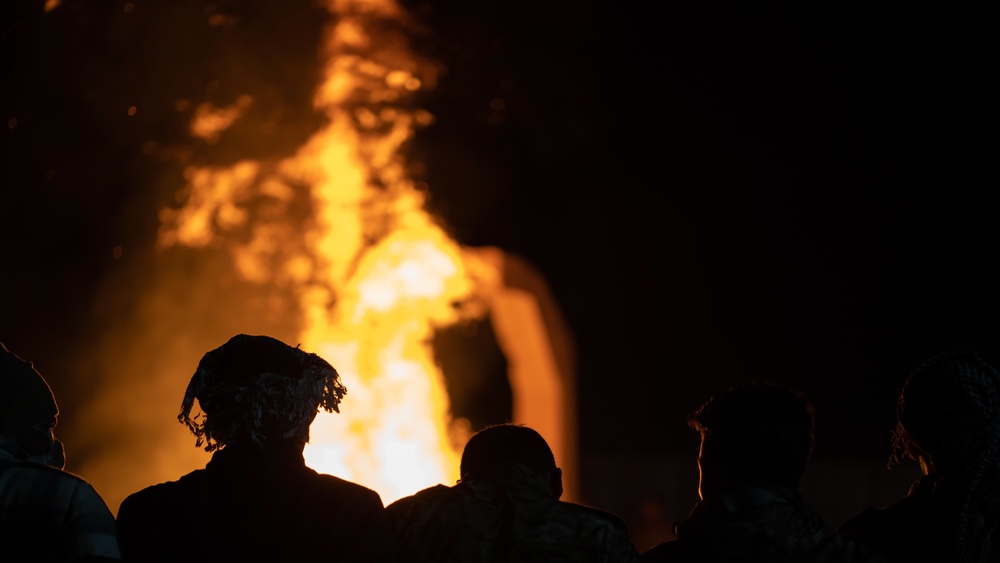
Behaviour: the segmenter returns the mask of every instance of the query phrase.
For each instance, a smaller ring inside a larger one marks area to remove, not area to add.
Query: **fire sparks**
[[[428,342],[435,328],[453,323],[469,313],[475,287],[460,249],[423,209],[423,195],[406,174],[401,150],[417,126],[429,124],[432,116],[413,107],[412,93],[434,85],[435,68],[409,51],[405,35],[384,24],[403,17],[393,1],[335,0],[328,5],[337,22],[329,31],[325,48],[324,78],[315,96],[315,107],[329,119],[293,156],[277,164],[246,160],[225,168],[188,167],[181,208],[162,211],[160,245],[210,246],[217,243],[221,233],[241,229],[248,234],[230,247],[238,273],[250,281],[280,285],[295,295],[303,323],[299,339],[303,348],[321,355],[339,369],[349,391],[340,416],[321,413],[313,425],[305,457],[310,466],[372,487],[388,502],[428,486],[457,479],[458,450],[464,439],[450,422],[448,395]],[[244,96],[229,107],[198,106],[190,128],[192,135],[214,144],[244,115],[252,100]],[[297,197],[308,200],[311,210],[307,219],[296,218],[288,211]]]

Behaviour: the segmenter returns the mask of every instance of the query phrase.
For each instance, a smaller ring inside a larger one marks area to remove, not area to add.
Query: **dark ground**
[[[972,349],[999,358],[996,190],[998,186],[999,5],[994,2],[841,2],[836,4],[661,2],[630,6],[608,3],[449,0],[407,6],[433,32],[416,43],[449,70],[426,104],[438,121],[418,135],[412,154],[425,165],[432,206],[463,244],[499,246],[528,258],[547,277],[573,329],[579,350],[580,439],[583,456],[694,454],[696,443],[683,418],[715,389],[754,376],[803,388],[815,402],[819,418],[818,457],[885,459],[898,385],[921,360],[946,349]],[[87,399],[88,385],[67,375],[114,319],[97,298],[108,276],[133,278],[154,259],[155,214],[164,186],[152,185],[162,172],[141,157],[142,139],[177,135],[164,115],[146,111],[130,122],[121,109],[135,103],[146,109],[163,89],[175,94],[213,72],[236,47],[176,26],[153,38],[132,33],[119,4],[70,2],[44,17],[39,2],[3,3],[3,61],[0,253],[2,257],[0,340],[40,366],[60,395],[65,420]],[[273,85],[290,109],[284,137],[268,141],[290,147],[310,131],[308,66],[320,22],[303,2],[292,8],[233,2],[218,5],[249,14],[236,43],[252,63],[241,78]],[[141,17],[145,4],[138,1],[131,16]]]

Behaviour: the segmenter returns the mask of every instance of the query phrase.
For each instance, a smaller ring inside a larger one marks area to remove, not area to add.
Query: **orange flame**
[[[367,33],[371,22],[400,21],[402,13],[392,0],[335,0],[328,4],[336,19],[325,46],[324,79],[315,96],[315,105],[329,120],[290,158],[275,165],[247,160],[226,168],[192,167],[186,171],[185,203],[181,208],[162,211],[161,245],[207,246],[216,242],[221,231],[249,229],[249,239],[232,247],[237,272],[250,281],[282,284],[295,294],[303,320],[301,347],[322,356],[338,368],[349,391],[340,415],[321,413],[313,424],[305,457],[310,466],[377,489],[386,503],[436,483],[455,481],[462,437],[451,430],[448,396],[428,342],[435,329],[476,313],[479,308],[455,306],[474,302],[475,286],[462,251],[423,209],[424,196],[406,174],[401,150],[418,126],[430,123],[431,115],[412,108],[412,93],[435,83],[435,67],[413,56],[402,33],[380,28],[378,40]],[[200,107],[191,125],[191,133],[213,143],[253,101],[244,95],[230,108]],[[265,216],[249,212],[250,202],[266,200],[283,210],[304,186],[312,206],[312,217],[303,225],[278,212]]]

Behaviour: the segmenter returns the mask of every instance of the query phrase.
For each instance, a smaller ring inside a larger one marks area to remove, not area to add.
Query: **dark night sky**
[[[605,7],[569,8],[572,4],[532,12],[494,3],[480,12],[438,15],[446,28],[479,55],[454,66],[452,87],[443,87],[440,105],[454,104],[427,135],[432,170],[442,170],[438,199],[449,220],[469,241],[497,244],[524,254],[546,271],[581,342],[581,379],[601,389],[581,394],[582,431],[593,448],[692,448],[682,417],[716,388],[749,377],[767,377],[805,389],[818,406],[820,454],[883,456],[897,387],[919,360],[945,349],[971,348],[996,357],[997,274],[992,264],[996,238],[992,192],[996,189],[998,70],[995,5],[855,3],[822,8],[666,2],[612,13]],[[484,96],[467,95],[506,74],[515,77],[511,120],[495,130],[468,124],[481,117]],[[485,176],[502,185],[488,203],[464,187]],[[472,145],[477,159],[445,172]],[[488,37],[463,22],[482,21],[491,13]],[[602,382],[628,382],[607,390]]]
[[[581,438],[584,455],[642,451],[691,453],[696,444],[683,418],[715,389],[753,377],[766,377],[804,389],[815,401],[819,418],[818,456],[886,456],[897,386],[922,359],[946,349],[974,349],[998,359],[997,240],[998,132],[1000,5],[994,2],[717,3],[713,2],[617,3],[447,0],[406,6],[432,32],[415,43],[449,70],[426,104],[438,121],[418,134],[411,153],[424,164],[433,208],[463,244],[500,246],[527,258],[545,274],[574,331],[579,351]],[[41,367],[62,397],[65,420],[88,387],[65,376],[113,320],[96,302],[109,276],[127,277],[154,259],[156,171],[140,156],[140,139],[119,109],[163,89],[184,89],[185,65],[159,69],[157,61],[192,61],[191,75],[205,70],[196,38],[176,30],[151,37],[131,36],[118,3],[65,2],[60,15],[42,16],[39,2],[5,2],[2,37],[4,51],[2,108],[2,148],[0,340]],[[246,11],[245,26],[264,37],[258,57],[288,104],[300,101],[308,114],[309,80],[282,83],[283,60],[311,60],[317,26],[304,2],[276,12],[260,3],[220,2],[225,9]],[[309,130],[309,116],[291,111],[287,136]],[[178,134],[147,111],[143,131]],[[504,98],[504,110],[490,109],[493,98]]]

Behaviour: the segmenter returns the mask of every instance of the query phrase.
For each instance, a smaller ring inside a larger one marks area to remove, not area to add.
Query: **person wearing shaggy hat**
[[[890,466],[906,458],[918,462],[924,475],[914,483],[906,497],[883,509],[868,509],[841,525],[840,533],[857,538],[886,554],[893,561],[975,563],[1000,560],[1000,537],[1000,382],[1000,373],[975,352],[947,352],[926,360],[906,380],[897,402],[897,424]]]
[[[335,368],[321,358],[267,336],[238,335],[204,355],[184,394],[179,419],[196,435],[196,445],[215,453],[206,467],[169,482],[149,487],[126,497],[117,513],[119,541],[125,561],[181,561],[195,556],[202,561],[335,561],[368,562],[393,561],[394,555],[390,525],[378,493],[330,475],[319,474],[305,465],[302,453],[309,436],[309,427],[320,409],[339,412],[339,404],[346,391]],[[191,416],[196,399],[202,413]]]
[[[0,562],[65,561],[107,561],[120,560],[113,517],[103,500],[86,481],[63,470],[64,458],[62,443],[55,439],[53,432],[58,411],[54,397],[48,385],[32,364],[21,359],[0,343]]]

